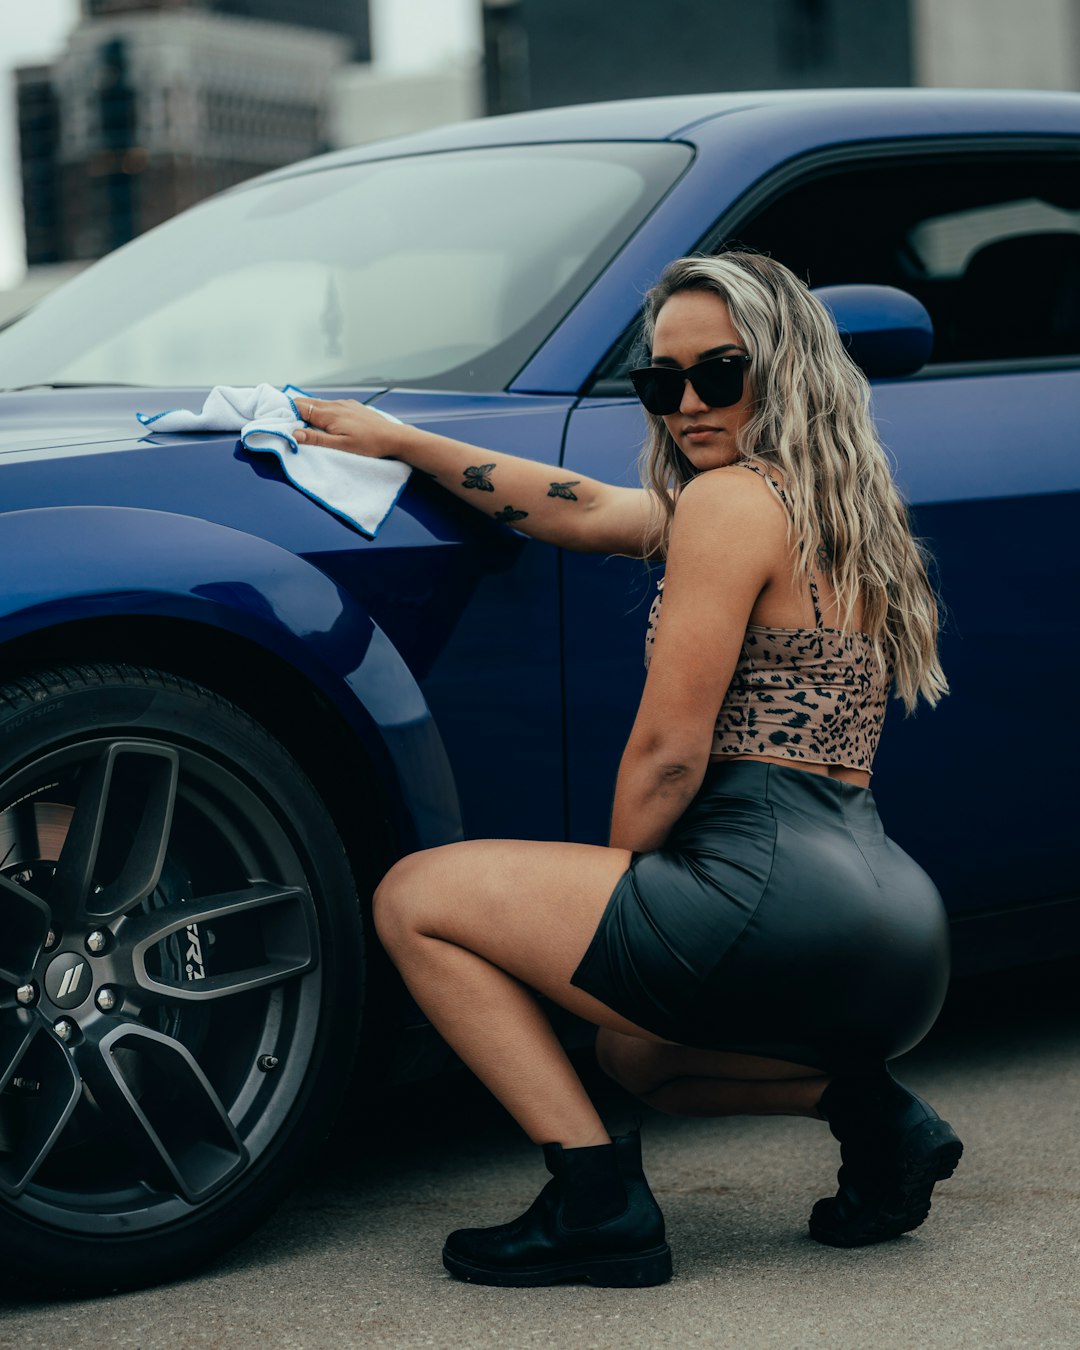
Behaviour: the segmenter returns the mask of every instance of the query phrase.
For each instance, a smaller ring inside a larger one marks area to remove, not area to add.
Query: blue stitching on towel
[[[248,431],[247,436],[258,435],[265,435],[278,437],[286,441],[294,452],[298,453],[298,443],[287,433],[275,429],[254,427]],[[256,453],[277,453],[273,447],[268,448],[248,446],[246,439],[242,439],[243,447]]]
[[[370,531],[351,516],[341,509],[324,500],[308,488],[301,485],[289,473],[287,465],[279,458],[284,472],[292,485],[312,500],[368,537],[373,538],[385,519],[385,515],[376,525],[374,530]],[[394,505],[400,495],[400,490],[395,498]]]
[[[405,477],[384,514],[371,531],[344,511],[323,499],[292,477],[279,447],[249,447],[243,439],[240,443],[251,453],[271,453],[277,456],[287,479],[297,490],[341,520],[350,525],[366,537],[374,539],[399,500],[412,477],[411,473]],[[284,442],[294,454],[299,454],[299,445],[288,433],[276,429],[254,427],[247,435],[263,435],[275,437]],[[290,383],[280,389],[287,398],[294,416],[305,427],[310,425],[301,416],[289,391],[293,391],[305,397],[314,398],[312,393]],[[191,411],[187,409],[172,408],[154,415],[135,414],[140,423],[146,426],[173,412]]]

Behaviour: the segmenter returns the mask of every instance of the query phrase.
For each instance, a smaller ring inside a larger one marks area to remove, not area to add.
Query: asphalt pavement
[[[241,1247],[196,1278],[156,1289],[88,1301],[10,1304],[0,1311],[0,1346],[90,1348],[401,1347],[595,1350],[706,1346],[720,1350],[929,1350],[1024,1347],[1077,1350],[1080,1340],[1080,962],[957,982],[936,1028],[917,1050],[896,1065],[896,1074],[930,1099],[966,1142],[956,1176],[938,1186],[929,1220],[915,1233],[875,1247],[846,1251],[821,1246],[807,1237],[805,1220],[815,1199],[834,1190],[839,1147],[821,1122],[783,1117],[700,1119],[668,1117],[643,1106],[598,1074],[588,1055],[574,1055],[610,1129],[621,1130],[640,1113],[646,1173],[664,1212],[675,1265],[672,1283],[645,1290],[608,1290],[579,1286],[509,1291],[463,1284],[443,1272],[441,1242],[452,1228],[502,1222],[522,1212],[548,1178],[540,1152],[471,1076],[449,1076],[372,1105],[368,1117],[343,1121],[318,1167],[275,1217]]]

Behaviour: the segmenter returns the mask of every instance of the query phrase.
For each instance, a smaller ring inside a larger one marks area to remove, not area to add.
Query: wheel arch
[[[322,795],[344,839],[355,830],[355,816],[374,810],[392,840],[387,840],[387,866],[396,857],[399,832],[388,795],[379,785],[376,765],[338,708],[314,685],[279,655],[240,635],[188,619],[141,614],[77,619],[27,632],[0,648],[6,678],[47,667],[75,664],[123,664],[163,670],[198,683],[234,703],[260,723],[286,747]],[[240,673],[256,658],[267,677],[245,682]],[[361,812],[356,811],[356,794],[361,795]]]
[[[387,864],[402,853],[463,837],[457,790],[442,740],[422,693],[400,654],[355,598],[305,559],[269,541],[202,519],[134,508],[68,507],[7,514],[0,540],[0,568],[10,581],[0,605],[0,660],[7,675],[45,663],[109,661],[164,668],[203,684],[244,709],[284,743],[325,797],[346,842],[375,817],[385,824]]]

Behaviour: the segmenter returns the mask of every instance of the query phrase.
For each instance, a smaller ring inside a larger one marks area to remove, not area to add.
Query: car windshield
[[[262,382],[334,387],[373,383],[481,390],[503,389],[689,163],[688,147],[669,143],[579,143],[461,151],[334,167],[233,190],[191,209],[121,248],[54,293],[0,335],[0,388],[42,384],[247,385]]]

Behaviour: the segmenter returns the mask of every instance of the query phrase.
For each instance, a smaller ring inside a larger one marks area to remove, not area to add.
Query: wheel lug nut
[[[98,992],[96,996],[96,1004],[99,1009],[104,1012],[108,1012],[114,1009],[118,1003],[118,999],[115,991],[108,987],[102,987]]]
[[[107,936],[102,930],[94,930],[86,937],[86,945],[89,951],[96,954],[103,951],[107,943]]]
[[[44,944],[44,951],[52,951],[58,943],[59,939],[58,935],[55,930],[49,929],[45,938]]]
[[[25,1006],[29,1006],[36,1002],[37,996],[37,991],[36,986],[32,983],[27,983],[18,987],[16,991],[16,998],[19,1004]]]
[[[55,1033],[59,1039],[65,1042],[70,1041],[74,1035],[76,1030],[75,1024],[71,1020],[62,1018],[55,1022],[53,1028]]]

